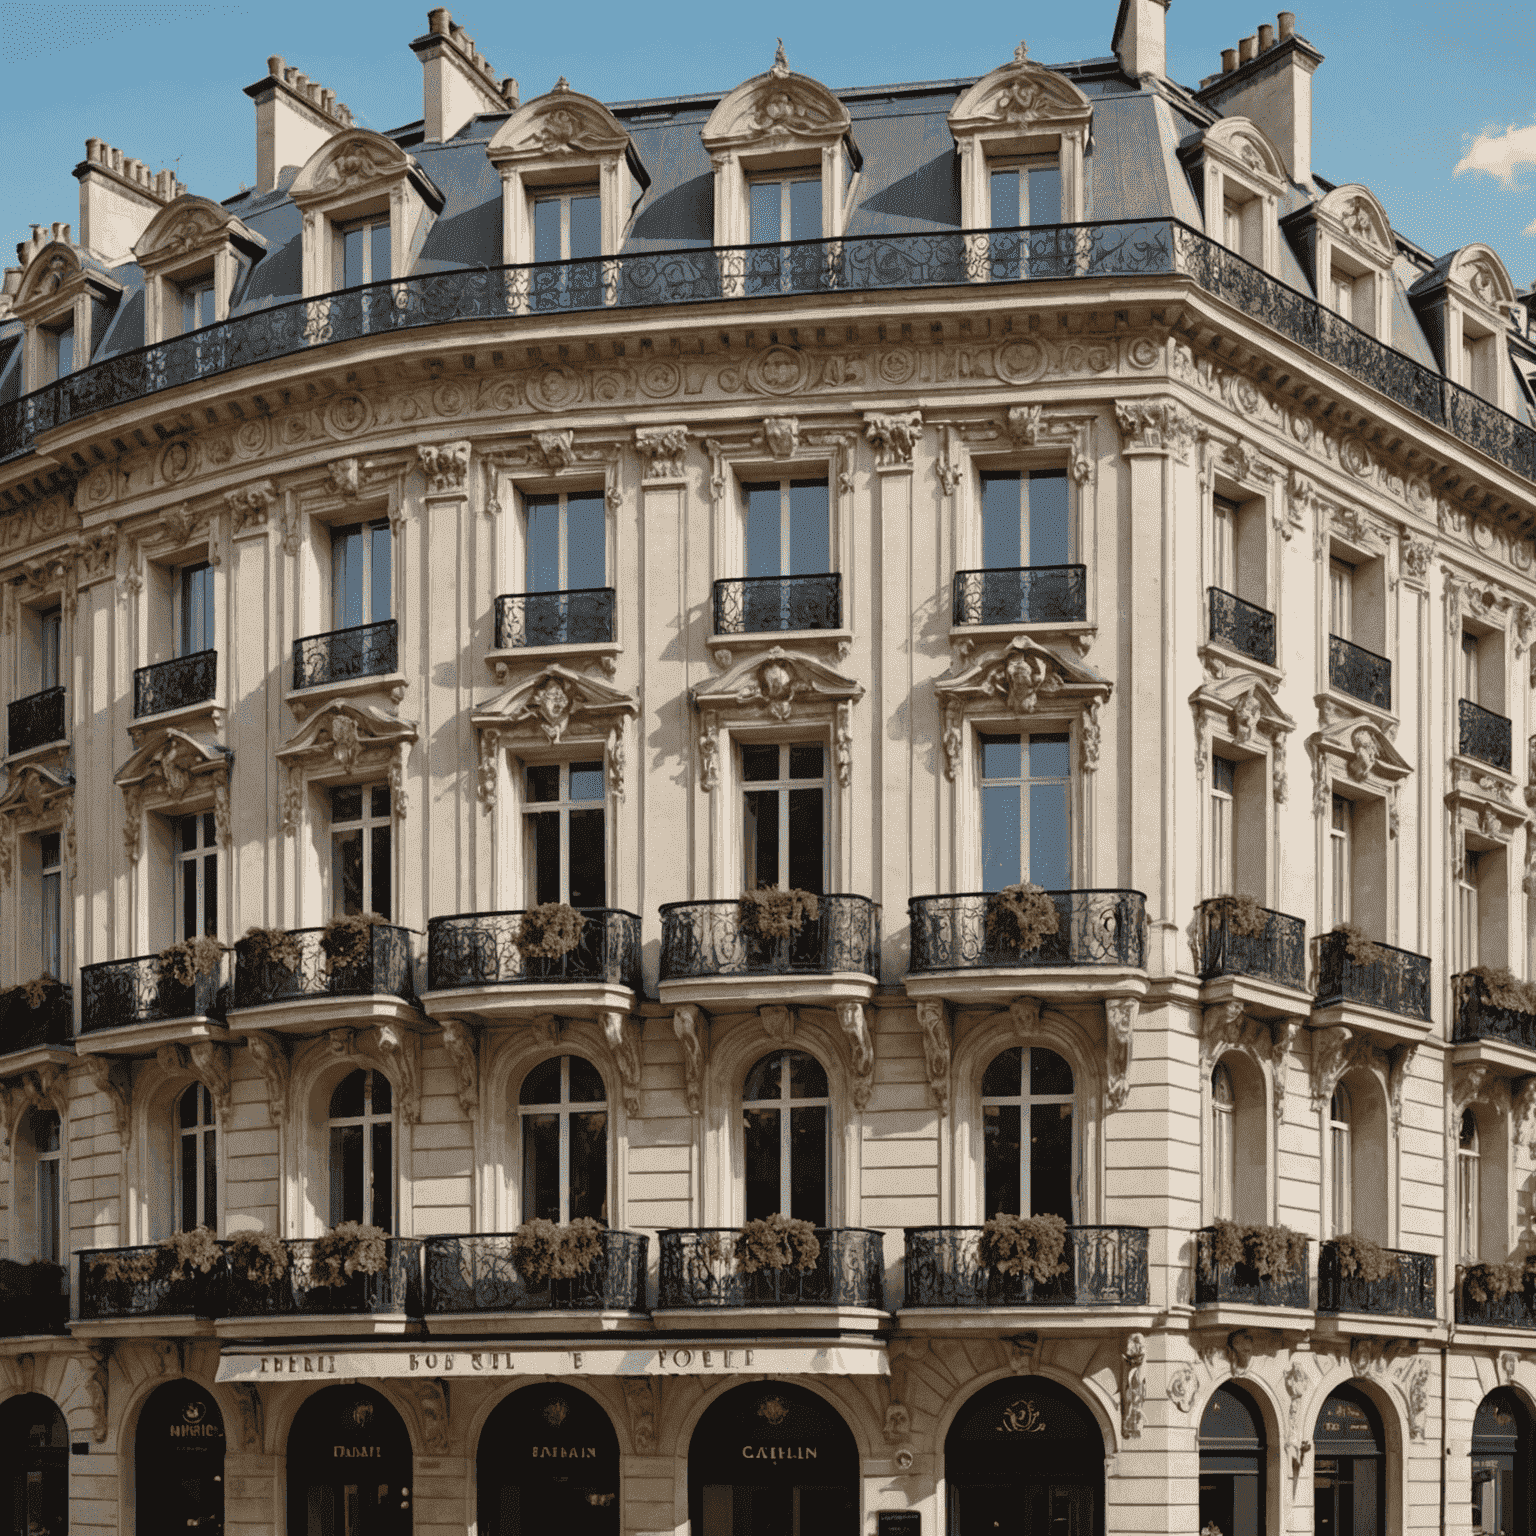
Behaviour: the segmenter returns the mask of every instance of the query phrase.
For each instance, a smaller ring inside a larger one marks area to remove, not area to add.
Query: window
[[[1054,157],[1040,162],[991,169],[989,180],[991,227],[1005,231],[1017,227],[1052,226],[1062,222],[1062,188],[1059,164]]]
[[[742,745],[744,890],[773,886],[822,893],[826,877],[825,778],[825,749],[821,742]]]
[[[1224,1064],[1218,1062],[1211,1075],[1212,1133],[1212,1216],[1220,1220],[1235,1221],[1235,1194],[1237,1179],[1236,1098],[1231,1072]]]
[[[40,940],[42,973],[57,978],[62,977],[62,888],[61,833],[43,833],[38,839],[40,879]]]
[[[526,768],[525,824],[530,904],[564,901],[577,908],[603,908],[606,904],[605,767],[601,760],[535,765]]]
[[[1255,265],[1263,266],[1264,254],[1263,221],[1266,201],[1261,197],[1237,198],[1229,192],[1223,198],[1222,239],[1228,248]]]
[[[743,1091],[745,1219],[755,1221],[778,1213],[807,1221],[818,1227],[827,1226],[830,1115],[828,1083],[824,1069],[811,1055],[797,1051],[779,1051],[760,1060],[747,1075]]]
[[[1066,1061],[1050,1049],[1014,1047],[998,1055],[988,1067],[981,1082],[984,1149],[984,1206],[987,1219],[1000,1214],[1058,1216],[1070,1224],[1074,1219],[1073,1188],[1073,1072]]]
[[[589,493],[530,496],[526,500],[526,591],[531,593],[585,590],[604,586],[605,576],[606,517],[603,493]]]
[[[1336,1237],[1350,1233],[1353,1225],[1353,1156],[1350,1095],[1341,1084],[1333,1091],[1329,1115],[1329,1134],[1331,1161],[1332,1235]]]
[[[37,1257],[44,1262],[62,1264],[62,1139],[60,1118],[55,1112],[33,1109],[31,1115],[35,1168],[35,1199],[37,1244]]]
[[[384,1073],[369,1069],[351,1072],[334,1090],[329,1106],[330,1225],[351,1221],[375,1224],[387,1232],[393,1232],[394,1190],[392,1087]]]
[[[200,1225],[217,1230],[217,1135],[210,1093],[203,1084],[194,1084],[185,1090],[179,1099],[180,1147],[178,1186],[179,1231],[191,1231]]]
[[[179,599],[177,617],[176,655],[185,656],[215,648],[214,625],[213,569],[206,561],[182,568],[179,573]]]
[[[335,528],[331,532],[334,610],[334,628],[341,629],[386,621],[392,616],[392,572],[390,527],[387,519]]]
[[[1474,335],[1464,328],[1462,343],[1462,384],[1469,390],[1488,400],[1497,403],[1498,395],[1499,339],[1492,334]]]
[[[61,327],[42,330],[40,334],[44,376],[43,383],[61,379],[72,373],[75,368],[74,353],[75,331],[72,323]]]
[[[180,923],[179,939],[186,940],[202,935],[216,936],[218,929],[218,860],[216,822],[212,812],[176,818],[175,855]]]
[[[1354,802],[1335,794],[1332,798],[1332,812],[1329,839],[1329,888],[1331,907],[1331,928],[1349,922],[1352,909],[1353,823]]]
[[[349,786],[331,790],[332,858],[332,909],[336,916],[373,912],[388,919],[392,914],[392,805],[389,785]]]
[[[1213,896],[1229,894],[1235,890],[1234,838],[1236,766],[1231,760],[1212,755],[1211,817],[1209,894]]]
[[[1239,509],[1237,502],[1218,496],[1213,498],[1213,550],[1212,577],[1213,585],[1226,592],[1237,593],[1237,562],[1236,555]]]
[[[983,886],[991,892],[1027,880],[1050,891],[1071,888],[1068,833],[1069,739],[1067,733],[1039,733],[1028,735],[982,735],[980,752]]]
[[[1346,640],[1351,640],[1353,628],[1352,620],[1354,567],[1341,559],[1332,558],[1329,565],[1330,585],[1330,634]]]
[[[522,1131],[522,1220],[543,1219],[562,1224],[583,1217],[607,1223],[608,1154],[608,1117],[604,1084],[599,1072],[582,1057],[564,1056],[543,1061],[526,1076],[518,1099]]]
[[[753,180],[750,184],[750,241],[753,245],[802,240],[820,240],[823,236],[821,171],[819,165],[799,173],[792,173],[776,179]]]
[[[827,572],[830,555],[830,518],[828,484],[823,478],[745,484],[743,488],[746,499],[746,574],[748,578],[818,574]]]
[[[595,258],[601,255],[601,199],[598,191],[579,188],[536,196],[534,200],[534,262],[556,262]]]
[[[62,613],[60,607],[41,612],[39,616],[40,640],[40,672],[39,691],[45,691],[59,686],[62,680],[61,663],[62,639]]]
[[[983,567],[989,570],[1066,565],[1070,559],[1067,477],[1064,469],[1025,472],[988,472],[981,474],[982,538]]]
[[[1460,1124],[1457,1160],[1457,1252],[1460,1262],[1476,1262],[1479,1256],[1480,1154],[1478,1130],[1474,1113],[1469,1107],[1463,1111]]]
[[[1458,940],[1457,971],[1469,971],[1480,963],[1480,941],[1479,882],[1483,855],[1465,848],[1461,870],[1457,879],[1457,902]]]
[[[390,223],[387,217],[361,220],[341,226],[336,230],[336,251],[335,284],[337,288],[350,288],[365,284],[387,280],[392,276]]]
[[[178,286],[180,331],[183,335],[213,324],[215,320],[214,293],[214,281],[211,273],[206,276]]]

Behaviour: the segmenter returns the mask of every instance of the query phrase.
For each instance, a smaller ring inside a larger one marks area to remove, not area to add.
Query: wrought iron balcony
[[[775,1269],[742,1270],[736,1256],[737,1229],[728,1228],[662,1230],[659,1234],[659,1268],[658,1309],[787,1306],[883,1307],[883,1244],[881,1232],[863,1229],[815,1229],[821,1251],[814,1265],[807,1270]]]
[[[1459,1272],[1455,1294],[1455,1313],[1458,1326],[1536,1330],[1536,1276],[1527,1268],[1523,1286],[1502,1296],[1494,1296],[1488,1286],[1486,1275],[1482,1276],[1478,1287],[1483,1293],[1482,1298],[1472,1295],[1472,1286],[1486,1266],[1474,1265]]]
[[[601,1235],[603,1254],[585,1273],[574,1277],[533,1282],[520,1272],[513,1253],[511,1233],[432,1237],[425,1240],[426,1308],[428,1315],[512,1311],[645,1311],[648,1237],[624,1231],[605,1230]]]
[[[57,686],[10,702],[8,706],[8,726],[7,749],[10,756],[66,739],[65,687]]]
[[[298,690],[370,676],[390,674],[398,671],[398,637],[396,620],[340,629],[295,640],[293,648],[293,689]]]
[[[1329,686],[1383,710],[1391,710],[1391,662],[1339,636],[1329,635]]]
[[[106,962],[81,967],[81,1034],[119,1027],[199,1017],[222,1018],[227,1001],[222,976],[222,966],[216,971],[196,975],[189,986],[165,972],[158,954]]]
[[[875,902],[858,895],[820,895],[818,917],[805,919],[798,931],[786,938],[764,937],[751,931],[743,917],[743,904],[735,899],[664,904],[660,909],[662,923],[660,981],[742,975],[861,973],[877,978],[880,941],[880,908]]]
[[[1320,1009],[1342,1003],[1358,1003],[1428,1023],[1431,1019],[1430,1002],[1431,959],[1378,942],[1383,958],[1365,966],[1348,958],[1348,935],[1335,932],[1318,937],[1318,984],[1313,1007]]]
[[[840,573],[720,579],[713,583],[713,622],[715,635],[804,630],[835,629],[841,626]]]
[[[69,1298],[64,1289],[64,1271],[61,1266],[46,1262],[21,1263],[0,1258],[0,1337],[66,1333],[68,1324]]]
[[[1027,951],[1008,937],[1002,924],[989,920],[996,894],[984,892],[909,898],[910,966],[912,973],[990,968],[1044,968],[1090,966],[1144,967],[1146,943],[1145,895],[1135,890],[1090,889],[1047,892],[1057,911],[1058,930]]]
[[[269,954],[260,956],[256,943],[248,938],[235,942],[234,982],[229,1006],[236,1009],[320,997],[392,995],[414,1005],[416,1001],[407,929],[383,924],[371,928],[369,953],[353,965],[334,964],[323,947],[325,928],[289,930],[298,947],[297,963],[291,967]]]
[[[907,1227],[905,1235],[905,1307],[1041,1307],[1146,1306],[1148,1229],[1139,1227],[1068,1226],[1061,1261],[1065,1266],[1063,1273],[1042,1282],[1020,1273],[1005,1274],[982,1263],[980,1249],[983,1227]]]
[[[224,1316],[251,1318],[300,1315],[399,1314],[418,1319],[422,1317],[421,1253],[423,1244],[421,1239],[389,1237],[385,1267],[378,1274],[357,1273],[337,1287],[316,1284],[313,1261],[314,1239],[284,1239],[289,1258],[288,1274],[276,1282],[258,1284],[236,1270],[227,1275]]]
[[[1453,1038],[1456,1042],[1470,1042],[1486,1039],[1497,1040],[1536,1052],[1536,1015],[1517,1006],[1494,1002],[1486,978],[1474,972],[1465,972],[1452,977],[1452,984],[1455,1007]]]
[[[1486,709],[1467,699],[1460,699],[1458,703],[1459,717],[1458,751],[1461,755],[1482,761],[1507,773],[1512,769],[1512,727],[1510,719]]]
[[[48,984],[38,993],[36,1002],[30,1001],[23,987],[11,988],[0,994],[0,1055],[47,1046],[69,1047],[73,1033],[73,1005],[72,988],[59,984]]]
[[[175,1279],[176,1254],[157,1245],[79,1251],[79,1315],[83,1320],[181,1317],[216,1318],[224,1311],[226,1271],[222,1257],[206,1274],[191,1268]],[[125,1276],[109,1278],[98,1261],[115,1259],[121,1260],[148,1259],[149,1273],[142,1279]]]
[[[1267,665],[1275,663],[1275,621],[1273,613],[1214,586],[1208,589],[1210,640],[1228,647]]]
[[[1319,1254],[1317,1312],[1322,1313],[1352,1313],[1429,1320],[1436,1318],[1436,1256],[1389,1249],[1399,1263],[1395,1273],[1374,1282],[1342,1274],[1337,1241],[1324,1241]]]
[[[209,649],[136,669],[134,675],[134,715],[136,719],[186,707],[211,700],[215,697],[217,681],[217,650]]]
[[[1227,898],[1214,898],[1201,903],[1199,911],[1200,974],[1203,981],[1222,976],[1246,976],[1266,980],[1297,991],[1305,991],[1305,921],[1271,909],[1261,909],[1267,917],[1263,933],[1254,934],[1235,932]]]
[[[995,568],[957,571],[954,576],[952,624],[958,625],[979,624],[1062,623],[1082,621],[1086,616],[1086,567],[1080,564],[1010,568]]]
[[[541,645],[613,642],[615,589],[603,588],[501,595],[496,599],[496,648],[502,650]]]
[[[1215,1228],[1208,1227],[1196,1231],[1195,1302],[1197,1306],[1223,1304],[1306,1309],[1309,1304],[1309,1278],[1307,1266],[1286,1276],[1261,1276],[1254,1265],[1244,1262],[1233,1265],[1218,1265],[1215,1260]]]
[[[527,956],[518,944],[523,910],[440,917],[428,920],[428,991],[492,985],[605,984],[640,991],[641,918],[624,910],[582,909],[585,925],[575,948],[560,957]]]

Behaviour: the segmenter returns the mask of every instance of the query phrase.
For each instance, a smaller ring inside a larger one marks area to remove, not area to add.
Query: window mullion
[[[557,1175],[559,1220],[563,1224],[570,1221],[570,1182],[571,1178],[570,1151],[571,1104],[569,1094],[569,1057],[562,1057],[560,1072],[560,1102],[558,1110],[558,1123],[557,1143],[558,1171]]]
[[[789,1062],[786,1056],[781,1062],[780,1152],[780,1212],[787,1216],[792,1216],[792,1178],[790,1164],[792,1147],[791,1122],[792,1091],[789,1078],[790,1072]]]
[[[791,510],[791,495],[788,481],[780,481],[780,535],[779,546],[780,574],[787,577],[790,573],[792,541]]]
[[[557,581],[561,591],[569,591],[569,552],[568,497],[564,492],[558,496],[557,543]]]

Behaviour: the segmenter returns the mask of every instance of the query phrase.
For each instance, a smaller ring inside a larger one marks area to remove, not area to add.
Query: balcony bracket
[[[858,1002],[844,1001],[837,1004],[839,1024],[849,1043],[850,1063],[853,1074],[852,1096],[855,1107],[861,1111],[867,1108],[872,1091],[875,1056],[874,1048],[863,1005]]]
[[[619,1010],[604,1010],[598,1015],[605,1039],[612,1053],[622,1087],[626,1111],[631,1116],[639,1115],[641,1070],[640,1044],[644,1020],[632,1017]]]
[[[950,1072],[952,1048],[952,1031],[947,1008],[942,999],[921,999],[915,1005],[917,1018],[922,1034],[926,1069],[933,1100],[941,1113],[947,1113],[950,1099]]]
[[[684,1084],[687,1107],[692,1115],[701,1115],[705,1055],[708,1041],[708,1018],[702,1009],[692,1003],[675,1007],[673,1014],[674,1032],[683,1050]]]
[[[1133,1037],[1140,1002],[1133,998],[1109,998],[1104,1003],[1107,1024],[1108,1074],[1107,1107],[1111,1112],[1123,1108],[1129,1096],[1129,1070],[1132,1058]]]
[[[123,1152],[127,1153],[131,1142],[132,1122],[131,1108],[132,1086],[128,1066],[98,1054],[82,1058],[82,1065],[94,1088],[107,1099],[109,1109]]]

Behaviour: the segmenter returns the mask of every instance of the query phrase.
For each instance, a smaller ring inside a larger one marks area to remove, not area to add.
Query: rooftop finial
[[[778,38],[774,60],[770,72],[774,78],[783,78],[788,76],[790,72],[786,57],[782,38]]]
[[[1013,61],[1017,64],[1025,64],[1028,60],[1028,47],[1026,42],[1021,40],[1015,48],[1013,56]]]
[[[553,90],[555,92],[567,92],[571,90],[568,80],[563,75],[558,78]]]

